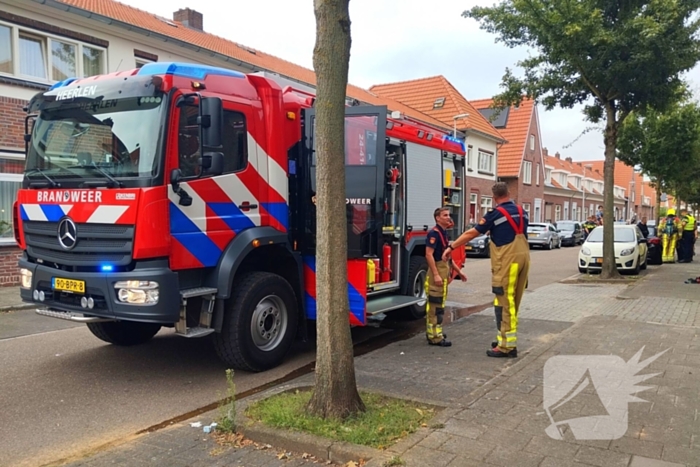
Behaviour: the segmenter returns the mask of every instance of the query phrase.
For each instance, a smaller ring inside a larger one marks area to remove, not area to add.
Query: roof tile
[[[457,127],[461,130],[473,130],[492,137],[500,141],[504,141],[503,136],[477,110],[444,76],[435,76],[421,79],[371,86],[370,91],[376,94],[390,98],[403,103],[423,113],[431,116],[450,126],[454,125],[453,116],[468,113],[469,117],[457,120]],[[439,98],[444,98],[444,104],[438,108],[434,108],[435,103]]]
[[[529,132],[530,123],[535,107],[534,101],[530,99],[524,99],[518,107],[514,106],[510,108],[506,127],[497,129],[500,133],[508,142],[499,149],[498,156],[498,175],[503,177],[514,176],[518,176],[520,172],[521,164]],[[471,100],[473,107],[479,110],[490,108],[493,103],[492,99]]]
[[[316,82],[315,73],[311,70],[279,58],[209,33],[190,28],[180,23],[113,0],[56,0],[61,3],[104,16],[159,34],[165,35],[244,62],[261,69],[276,73],[312,85]],[[451,125],[447,125],[443,122],[387,97],[381,97],[357,86],[347,85],[347,95],[351,97],[372,105],[386,105],[390,111],[399,111],[413,118],[445,130],[451,129]]]

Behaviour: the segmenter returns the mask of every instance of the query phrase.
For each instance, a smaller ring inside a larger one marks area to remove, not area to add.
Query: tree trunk
[[[345,418],[365,409],[356,386],[353,349],[350,331],[347,274],[347,225],[345,195],[345,102],[351,41],[350,34],[349,0],[313,0],[317,26],[313,62],[317,80],[316,117],[315,133],[317,153],[317,235],[316,258],[317,310],[317,356],[315,370],[315,386],[308,408],[311,413],[326,418]]]
[[[603,262],[601,274],[601,278],[614,278],[619,276],[616,265],[614,246],[614,176],[616,149],[619,126],[615,109],[610,103],[606,107],[606,126],[604,132],[605,155],[604,172],[604,211]]]

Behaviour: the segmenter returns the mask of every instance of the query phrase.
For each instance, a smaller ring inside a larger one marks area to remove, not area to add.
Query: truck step
[[[36,313],[44,316],[66,320],[76,322],[83,323],[87,323],[108,322],[115,321],[114,319],[94,317],[86,317],[75,313],[46,308],[44,309],[36,309]]]
[[[177,333],[180,337],[193,338],[203,337],[215,332],[215,330],[210,328],[196,327],[188,328],[185,334]]]
[[[402,308],[413,305],[426,300],[425,298],[416,298],[412,296],[394,295],[389,296],[385,296],[367,299],[366,311],[367,315],[376,315],[385,312]]]
[[[196,287],[194,288],[184,289],[180,291],[181,297],[185,299],[193,297],[209,295],[213,295],[217,293],[218,289],[214,288],[204,287]]]

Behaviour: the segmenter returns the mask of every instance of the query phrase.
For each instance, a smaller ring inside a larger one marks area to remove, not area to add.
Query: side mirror
[[[221,146],[221,142],[223,129],[223,109],[222,100],[217,97],[202,97],[200,106],[201,114],[200,122],[202,133],[202,145],[206,148],[217,148]]]
[[[182,176],[180,169],[173,169],[170,176],[171,180],[171,185],[174,191],[180,198],[178,204],[184,206],[190,206],[193,200],[187,193],[184,189],[179,186]]]
[[[202,173],[206,175],[219,175],[223,173],[224,165],[224,157],[223,153],[219,152],[206,152],[203,156],[201,160],[202,169]]]

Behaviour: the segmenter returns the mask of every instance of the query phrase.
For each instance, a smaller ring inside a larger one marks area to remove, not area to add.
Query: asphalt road
[[[528,290],[532,291],[538,288],[569,277],[578,273],[577,260],[580,246],[548,250],[537,248],[531,249],[531,263]],[[456,304],[472,306],[484,304],[493,300],[491,292],[491,272],[490,259],[468,257],[463,270],[466,274],[468,279],[466,283],[455,281],[449,286],[448,300]]]
[[[92,336],[85,326],[36,316],[32,310],[0,314],[0,466],[27,466],[42,465],[86,453],[100,446],[132,435],[139,431],[208,405],[222,398],[225,391],[225,366],[218,360],[208,339],[185,339],[175,336],[172,330],[164,330],[150,342],[139,347],[121,348],[106,344]],[[532,250],[530,289],[536,288],[575,274],[578,247],[549,251]],[[466,284],[452,283],[449,301],[472,305],[490,302],[490,260],[468,258],[465,270],[470,279]],[[278,379],[314,360],[314,349],[300,344],[284,365],[262,374],[237,373],[235,377],[237,392],[243,392]],[[374,328],[353,330],[356,343],[387,331]]]

